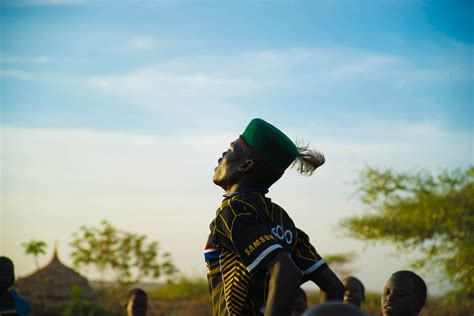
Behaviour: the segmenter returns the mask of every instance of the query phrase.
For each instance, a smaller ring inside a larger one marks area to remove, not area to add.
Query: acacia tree
[[[348,235],[362,240],[393,243],[402,251],[408,252],[416,250],[423,256],[412,263],[415,268],[425,268],[446,281],[454,287],[454,291],[473,298],[474,292],[474,166],[464,170],[458,169],[443,172],[435,176],[423,170],[410,173],[366,168],[360,174],[356,184],[361,200],[369,209],[364,215],[346,218],[340,224]]]
[[[146,242],[146,236],[123,231],[112,226],[109,222],[104,220],[100,223],[100,227],[90,227],[82,226],[79,231],[73,234],[73,240],[70,244],[73,249],[72,256],[74,265],[78,268],[82,266],[92,266],[96,268],[104,281],[105,274],[110,271],[115,276],[115,280],[122,286],[126,286],[137,283],[142,279],[146,277],[157,278],[164,274],[167,278],[171,278],[176,274],[177,270],[172,261],[170,254],[166,252],[160,255],[158,242],[154,241],[150,242]]]
[[[25,253],[28,255],[33,255],[34,257],[35,265],[37,270],[39,270],[39,267],[38,256],[42,254],[46,254],[45,249],[47,246],[46,242],[39,240],[32,240],[29,242],[20,244],[25,248]]]
[[[325,255],[324,259],[335,273],[340,277],[344,277],[354,273],[354,269],[350,267],[357,255],[353,252],[348,252],[346,253],[336,253]]]

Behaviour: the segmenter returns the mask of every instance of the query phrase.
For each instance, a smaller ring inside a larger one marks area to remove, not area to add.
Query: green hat
[[[250,122],[241,136],[245,143],[261,158],[265,160],[282,172],[294,161],[298,153],[297,147],[285,134],[275,127],[262,119],[256,118]]]

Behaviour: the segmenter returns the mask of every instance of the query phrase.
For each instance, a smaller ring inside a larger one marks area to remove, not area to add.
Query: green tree
[[[32,240],[32,241],[25,243],[20,244],[25,248],[25,253],[28,255],[33,255],[34,257],[35,265],[37,270],[39,270],[39,267],[38,256],[42,254],[46,254],[45,249],[47,245],[44,241],[36,240]]]
[[[79,231],[73,234],[73,240],[70,245],[73,247],[72,257],[74,265],[78,268],[82,266],[92,266],[96,268],[101,275],[101,279],[104,280],[105,274],[109,271],[113,273],[115,280],[122,286],[126,286],[137,283],[145,277],[157,278],[163,275],[171,279],[176,274],[177,270],[171,258],[170,254],[166,252],[160,255],[158,242],[154,241],[148,243],[145,236],[123,231],[112,226],[109,222],[105,220],[101,222],[100,227],[90,227],[82,226]]]
[[[364,215],[346,218],[340,224],[347,234],[361,240],[387,242],[397,245],[400,250],[407,252],[417,250],[422,256],[413,262],[414,268],[427,268],[453,287],[455,292],[474,298],[474,166],[466,169],[457,169],[434,175],[424,170],[413,172],[396,172],[390,169],[384,170],[369,168],[362,170],[356,183],[361,200],[370,209]]]
[[[208,297],[209,293],[208,283],[206,278],[200,277],[192,277],[181,275],[176,281],[168,282],[163,286],[156,290],[152,295],[157,298],[168,299],[195,299],[204,297]]]
[[[37,272],[39,269],[39,263],[38,259],[39,255],[44,254],[46,253],[45,249],[47,246],[46,242],[39,240],[32,240],[29,242],[20,244],[25,248],[25,254],[34,256],[34,257],[35,264]],[[40,301],[41,309],[44,311],[46,308],[45,289],[43,285],[41,285]],[[43,284],[45,280],[41,280]]]

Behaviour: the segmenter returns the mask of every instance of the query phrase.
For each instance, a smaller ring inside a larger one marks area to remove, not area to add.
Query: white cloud
[[[92,77],[87,80],[88,85],[108,94],[125,98],[132,103],[144,107],[180,112],[192,108],[196,111],[202,111],[206,109],[223,110],[232,98],[236,98],[242,95],[253,94],[264,88],[265,83],[256,78],[240,76],[230,76],[201,72],[197,69],[184,73],[175,73],[163,72],[157,67],[149,67],[121,75],[99,76]]]
[[[14,69],[3,69],[5,70],[0,70],[0,78],[12,79],[23,80],[33,80],[35,77],[30,73],[22,70]]]
[[[414,62],[393,55],[346,49],[313,49],[297,48],[288,50],[268,50],[228,55],[204,55],[173,58],[142,66],[132,70],[116,74],[99,74],[82,79],[88,87],[112,96],[117,96],[135,105],[162,110],[200,109],[201,111],[226,107],[230,109],[242,104],[241,100],[285,93],[294,94],[299,92],[311,95],[311,91],[338,91],[348,87],[383,83],[396,89],[410,88],[428,85],[472,81],[472,76],[462,63],[441,64],[429,63],[422,68],[415,66]],[[147,40],[138,46],[148,47]]]
[[[160,47],[160,43],[157,38],[152,37],[148,36],[138,36],[130,39],[129,39],[128,43],[128,47],[131,51],[138,52],[145,52],[153,50]]]
[[[57,6],[84,5],[88,3],[91,3],[86,0],[2,0],[2,6],[21,7],[26,7],[47,6]]]
[[[43,69],[47,69],[48,66],[52,64],[68,63],[72,64],[83,63],[88,60],[85,58],[73,58],[63,57],[41,56],[20,56],[4,55],[0,55],[0,64],[11,65],[25,64],[25,66],[40,65],[46,66]]]
[[[386,69],[402,66],[402,59],[391,56],[387,56],[375,54],[362,54],[362,55],[351,60],[346,60],[344,56],[340,56],[343,60],[328,69],[328,79],[333,80],[343,80],[347,81],[348,78],[352,79],[361,80],[368,79],[373,76],[378,77],[384,77]]]
[[[45,64],[53,62],[53,61],[54,60],[49,57],[45,56],[27,57],[4,56],[3,56],[0,56],[0,64],[16,64],[20,63],[39,64]]]

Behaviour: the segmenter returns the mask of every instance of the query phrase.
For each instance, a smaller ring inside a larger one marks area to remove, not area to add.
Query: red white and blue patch
[[[222,252],[223,248],[208,248],[204,249],[204,257],[206,261],[214,259],[220,256]]]

